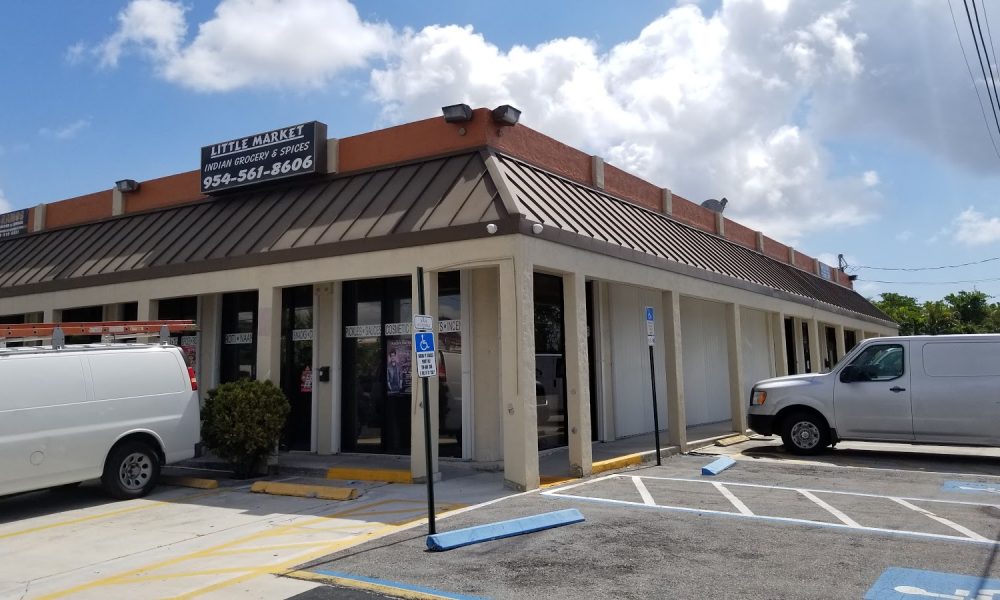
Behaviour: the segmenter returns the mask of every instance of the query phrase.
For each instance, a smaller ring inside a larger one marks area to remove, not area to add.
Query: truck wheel
[[[823,418],[811,412],[802,411],[791,414],[783,420],[782,429],[782,439],[785,447],[790,453],[798,455],[813,455],[822,452],[830,443],[830,430]]]
[[[129,499],[143,497],[151,491],[158,479],[160,468],[158,457],[155,451],[146,444],[138,441],[126,441],[114,447],[107,457],[101,481],[103,487],[108,494],[117,499]]]

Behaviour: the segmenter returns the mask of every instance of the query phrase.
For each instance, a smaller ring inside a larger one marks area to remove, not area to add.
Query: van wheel
[[[822,452],[830,443],[830,432],[828,426],[823,419],[814,413],[802,411],[791,414],[783,420],[782,433],[782,439],[785,447],[790,453],[798,455],[813,455]]]
[[[103,487],[108,494],[117,499],[129,499],[143,497],[151,491],[158,479],[160,468],[158,457],[155,451],[146,444],[138,441],[126,441],[114,447],[107,458],[101,480]]]

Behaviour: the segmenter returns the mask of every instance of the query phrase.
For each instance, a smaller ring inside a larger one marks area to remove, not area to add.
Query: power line
[[[993,78],[987,76],[986,70],[983,64],[983,57],[979,50],[980,40],[973,25],[971,15],[968,8],[968,0],[963,0],[968,22],[975,46],[978,59],[990,101],[991,107],[997,127],[1000,132],[1000,119],[997,115],[996,104],[997,100],[994,97],[993,87],[990,84]],[[975,11],[975,4],[973,0],[973,8]],[[990,72],[992,75],[992,67]]]
[[[946,269],[957,268],[981,264],[1000,260],[1000,257],[993,257],[980,260],[963,263],[959,264],[924,267],[887,267],[865,266],[851,266],[850,268],[854,270],[866,269],[884,271],[904,271],[908,272],[941,270]]]
[[[976,93],[990,140],[996,154],[1000,159],[1000,152],[995,141],[992,128],[989,124],[984,105],[969,62],[967,56],[958,28],[950,0],[948,0],[949,8],[956,34],[970,78],[973,84],[973,88]],[[997,127],[1000,128],[1000,122]]]
[[[855,280],[871,283],[877,283],[899,285],[948,285],[976,283],[993,282],[1000,281],[1000,278],[988,278],[984,279],[961,280],[949,281],[893,281],[866,279],[859,279]]]
[[[992,85],[995,100],[997,101],[997,106],[1000,107],[1000,91],[998,91],[996,80],[993,74],[993,68],[995,64],[996,52],[994,51],[993,61],[991,59],[985,37],[982,29],[976,4],[976,0],[972,0],[972,5],[980,41],[986,61],[986,68],[988,72],[988,77],[987,86]]]

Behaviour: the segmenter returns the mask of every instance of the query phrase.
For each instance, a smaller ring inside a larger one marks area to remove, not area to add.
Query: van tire
[[[789,415],[782,420],[781,436],[786,450],[792,454],[801,455],[814,455],[823,452],[831,444],[831,437],[828,425],[822,417],[810,411],[799,411]]]
[[[108,455],[101,480],[104,490],[111,496],[117,499],[130,499],[144,497],[155,487],[160,473],[159,455],[148,444],[135,440],[127,440],[116,445]]]

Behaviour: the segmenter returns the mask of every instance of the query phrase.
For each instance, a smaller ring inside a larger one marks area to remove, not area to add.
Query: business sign
[[[413,316],[413,323],[414,329],[421,331],[430,331],[433,327],[433,318],[429,315],[424,315],[418,314]]]
[[[647,342],[649,346],[654,346],[655,342],[655,324],[654,311],[653,307],[646,306],[645,309],[645,316],[646,328]]]
[[[323,122],[313,121],[205,146],[201,150],[201,193],[212,194],[236,188],[309,174],[326,173],[327,126]]]
[[[232,345],[253,344],[253,333],[245,332],[247,333],[235,333],[225,334],[223,338],[223,343],[226,345]]]
[[[0,239],[17,236],[27,232],[28,214],[28,209],[23,209],[0,215]]]
[[[832,279],[832,272],[831,267],[823,263],[819,263],[820,277],[828,280]]]
[[[413,334],[413,347],[417,363],[418,377],[425,378],[437,375],[436,362],[435,341],[433,332],[417,332]]]

